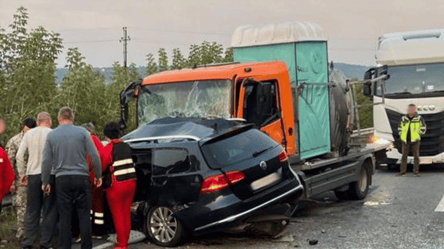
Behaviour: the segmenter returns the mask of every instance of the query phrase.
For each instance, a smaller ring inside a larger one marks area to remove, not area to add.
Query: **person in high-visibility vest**
[[[419,162],[420,164],[419,155],[420,141],[422,136],[426,133],[426,124],[424,120],[421,116],[417,114],[416,107],[413,103],[408,106],[407,114],[401,118],[398,128],[399,134],[402,141],[402,156],[401,163],[400,172],[397,176],[405,176],[407,167],[407,160],[410,150],[414,157],[414,166],[413,171],[415,176],[419,177]]]

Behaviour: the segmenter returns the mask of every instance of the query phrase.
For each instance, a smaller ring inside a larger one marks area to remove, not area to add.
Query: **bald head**
[[[39,113],[37,117],[37,125],[40,126],[47,127],[51,127],[52,125],[51,117],[49,113],[44,111],[43,111]]]

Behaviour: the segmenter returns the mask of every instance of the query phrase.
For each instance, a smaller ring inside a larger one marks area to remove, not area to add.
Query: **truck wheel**
[[[348,192],[348,195],[350,199],[355,200],[361,200],[365,198],[367,196],[371,179],[369,178],[371,177],[368,163],[364,162],[361,167],[357,182],[354,182],[350,184],[350,188]]]
[[[338,200],[347,200],[349,199],[348,192],[346,191],[335,191],[334,193]]]
[[[144,230],[146,235],[156,244],[163,247],[172,247],[176,246],[181,243],[185,235],[185,231],[180,221],[176,219],[173,215],[174,212],[168,207],[161,206],[151,208],[145,220]]]

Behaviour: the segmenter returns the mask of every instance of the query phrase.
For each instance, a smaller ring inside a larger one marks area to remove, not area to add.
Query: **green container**
[[[296,126],[299,131],[297,135],[298,152],[301,159],[307,159],[331,152],[330,133],[330,125],[328,75],[327,41],[323,40],[291,42],[278,44],[264,44],[253,46],[233,46],[234,61],[245,62],[283,61],[287,64],[290,76],[292,87],[296,88],[298,100],[292,102],[299,104],[293,108],[297,108],[299,117],[295,117]]]

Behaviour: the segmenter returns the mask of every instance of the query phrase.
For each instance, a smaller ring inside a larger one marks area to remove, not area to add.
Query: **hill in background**
[[[334,68],[343,71],[349,78],[353,78],[362,79],[365,72],[368,68],[367,66],[358,65],[342,63],[334,63]],[[105,78],[105,84],[108,85],[112,83],[113,69],[112,67],[106,67],[102,68],[94,68],[94,70],[101,73]],[[57,84],[61,84],[64,78],[69,72],[67,68],[58,68],[56,71]],[[139,67],[140,76],[145,78],[146,67]]]

